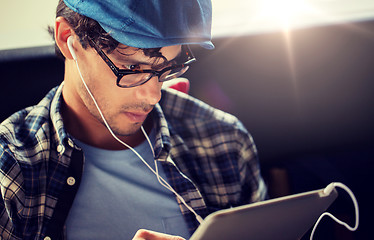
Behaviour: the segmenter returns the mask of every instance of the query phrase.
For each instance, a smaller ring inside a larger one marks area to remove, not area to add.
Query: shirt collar
[[[63,119],[61,113],[61,108],[63,99],[62,96],[62,90],[64,85],[63,81],[57,89],[51,103],[51,107],[50,114],[52,123],[56,132],[55,137],[56,143],[57,141],[59,145],[64,145],[65,141],[69,140],[68,139],[68,135],[65,128],[64,127]]]
[[[159,160],[160,161],[166,161],[167,157],[169,154],[171,147],[170,129],[164,114],[160,105],[161,104],[156,104],[153,111],[151,112],[154,122],[154,127],[156,131],[155,148],[154,147],[155,154],[155,158]]]

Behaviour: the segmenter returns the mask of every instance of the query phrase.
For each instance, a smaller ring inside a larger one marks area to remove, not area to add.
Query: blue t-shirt
[[[85,157],[84,171],[79,189],[66,223],[68,240],[83,239],[132,239],[138,229],[146,229],[181,236],[188,239],[190,235],[187,225],[182,215],[174,194],[162,186],[158,181],[154,173],[130,150],[113,151],[100,149],[76,141],[77,145],[83,149]],[[148,141],[144,142],[134,149],[154,168],[154,160]],[[167,180],[160,164],[158,166],[160,176]],[[150,139],[154,139],[155,135],[151,134]]]

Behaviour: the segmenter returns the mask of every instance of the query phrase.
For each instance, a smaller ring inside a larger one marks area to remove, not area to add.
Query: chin
[[[142,125],[142,123],[137,123],[139,124],[135,124],[129,127],[123,128],[115,128],[111,130],[118,136],[122,136],[125,137],[132,136],[138,133]]]

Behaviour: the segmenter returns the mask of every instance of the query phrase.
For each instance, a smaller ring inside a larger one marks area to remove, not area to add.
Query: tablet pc
[[[331,204],[337,198],[337,192],[335,188],[326,192],[322,189],[283,197],[264,201],[215,212],[206,217],[202,223],[190,238],[190,240],[228,240],[237,239],[244,240],[248,239],[253,240],[294,240],[299,239],[310,229],[311,229],[318,218]]]

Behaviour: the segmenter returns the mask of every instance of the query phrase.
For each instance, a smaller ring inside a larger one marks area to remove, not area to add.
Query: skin
[[[76,55],[79,67],[83,77],[111,128],[121,140],[133,147],[145,140],[140,128],[144,122],[146,130],[150,130],[151,119],[146,118],[155,105],[160,100],[162,83],[158,82],[156,76],[143,85],[131,88],[121,88],[116,85],[116,77],[113,73],[93,48],[83,49],[77,37],[64,18],[56,18],[55,35],[56,42],[65,57],[65,69],[64,86],[62,94],[64,99],[63,114],[64,122],[69,133],[78,139],[93,146],[105,149],[116,150],[124,149],[124,146],[120,144],[111,136],[102,119],[93,101],[87,92],[80,77],[77,66],[67,46],[67,41],[68,37],[73,36],[73,48]],[[116,51],[108,55],[116,65],[123,69],[125,62],[125,58],[130,58],[134,61],[149,62],[150,65],[155,60],[143,55],[143,51],[138,51],[134,48],[119,49],[122,54]],[[175,58],[180,52],[181,46],[169,46],[161,49],[161,53],[169,60]],[[131,55],[128,57],[124,57],[123,53]],[[150,66],[143,68],[150,68]]]
[[[141,229],[139,230],[138,230],[133,239],[134,240],[184,240],[184,238],[178,236],[174,236],[147,230]]]
[[[77,58],[79,68],[85,81],[97,102],[106,120],[117,137],[132,147],[137,146],[146,139],[140,129],[143,124],[147,132],[151,131],[152,121],[147,116],[161,97],[161,89],[162,85],[155,76],[145,84],[131,88],[121,88],[116,85],[116,77],[113,73],[93,48],[84,49],[70,26],[64,18],[58,17],[55,22],[55,37],[56,43],[65,57],[65,67],[64,86],[62,92],[63,99],[62,112],[63,121],[68,132],[77,139],[88,144],[99,148],[113,150],[122,150],[126,148],[113,138],[104,124],[99,112],[84,86],[78,71],[77,65],[68,48],[67,39],[72,36],[74,40],[72,45]],[[141,229],[137,232],[133,239],[138,240],[182,240],[183,238]],[[129,55],[132,60],[152,63],[155,61],[144,55],[142,51],[136,51],[132,47],[118,50]],[[174,58],[181,52],[181,46],[169,46],[161,49],[161,53],[169,60]],[[125,65],[124,56],[115,51],[108,55],[116,65],[121,68]]]

